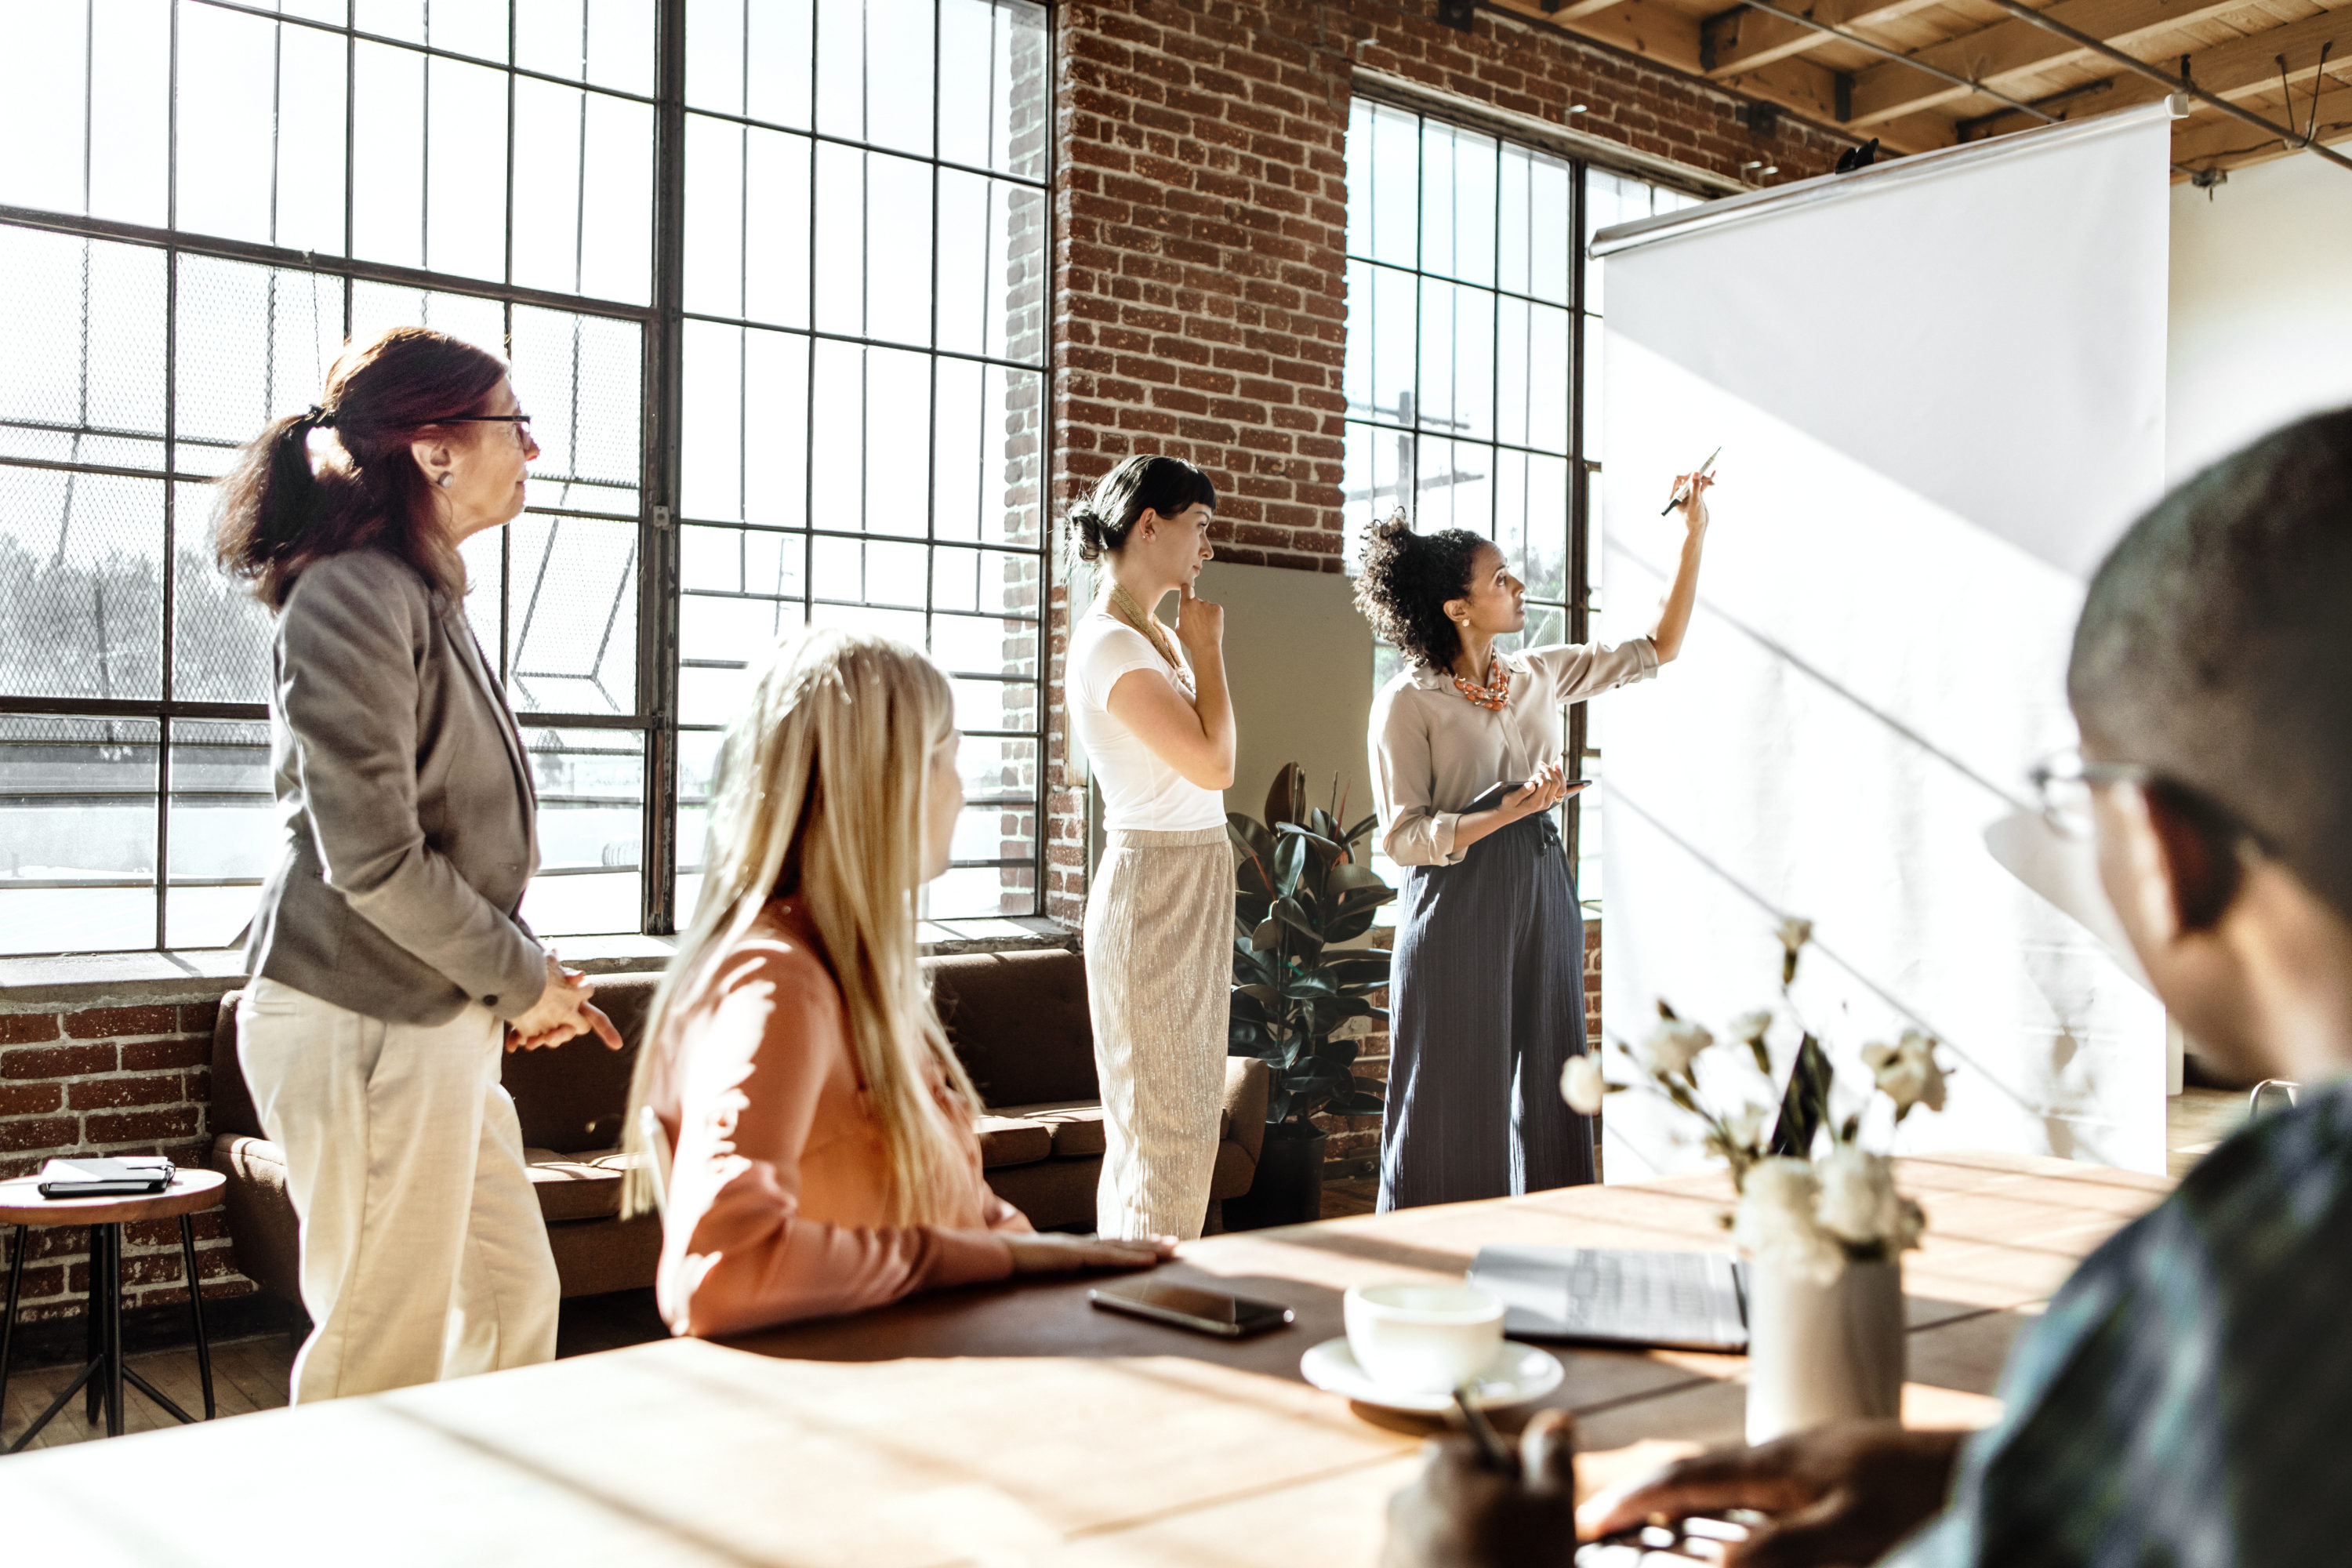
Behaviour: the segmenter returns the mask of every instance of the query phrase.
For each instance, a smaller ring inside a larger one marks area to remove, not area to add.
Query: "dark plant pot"
[[[1299,1130],[1288,1122],[1268,1125],[1252,1186],[1245,1194],[1224,1202],[1223,1215],[1225,1229],[1235,1231],[1314,1222],[1321,1217],[1322,1174],[1327,1135],[1308,1126]]]

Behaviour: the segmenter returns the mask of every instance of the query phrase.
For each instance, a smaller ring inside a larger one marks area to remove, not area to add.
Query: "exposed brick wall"
[[[193,998],[64,1010],[0,1011],[0,1176],[31,1175],[49,1157],[71,1154],[161,1153],[185,1166],[201,1166],[211,1143],[207,1124],[213,1025],[220,986]],[[89,1286],[86,1229],[60,1226],[30,1230],[19,1321],[33,1321],[79,1315]],[[176,1220],[129,1224],[123,1230],[123,1292],[127,1308],[184,1303],[186,1289]],[[215,1209],[194,1216],[199,1269],[206,1300],[249,1294],[256,1287],[236,1269],[221,1211]]]
[[[1346,133],[1359,63],[1479,103],[1564,124],[1573,102],[1577,130],[1732,177],[1751,159],[1776,163],[1784,181],[1826,171],[1844,143],[1788,119],[1769,140],[1746,130],[1738,96],[1517,16],[1481,10],[1468,34],[1439,25],[1433,6],[1346,0],[1069,0],[1056,9],[1053,486],[1056,514],[1120,458],[1140,449],[1180,455],[1209,470],[1221,490],[1214,540],[1224,560],[1332,573],[1342,569],[1343,367],[1346,328]],[[1076,924],[1081,917],[1086,869],[1083,804],[1057,731],[1049,762],[1047,912]],[[1055,587],[1048,699],[1060,723],[1067,590]]]

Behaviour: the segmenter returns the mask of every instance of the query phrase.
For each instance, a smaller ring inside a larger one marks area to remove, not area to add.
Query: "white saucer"
[[[1393,1409],[1433,1414],[1454,1408],[1453,1396],[1401,1391],[1375,1381],[1357,1362],[1344,1335],[1313,1346],[1302,1356],[1301,1373],[1311,1385],[1366,1404]],[[1507,1340],[1479,1380],[1473,1396],[1480,1409],[1511,1407],[1540,1397],[1560,1385],[1565,1371],[1554,1355],[1536,1347]]]

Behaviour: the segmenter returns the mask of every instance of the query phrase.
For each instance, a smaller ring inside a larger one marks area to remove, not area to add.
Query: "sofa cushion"
[[[552,1222],[617,1217],[624,1178],[632,1158],[616,1149],[565,1153],[528,1146],[524,1152],[530,1180],[544,1219]]]
[[[660,977],[657,973],[594,976],[594,1004],[612,1018],[628,1047],[615,1053],[593,1033],[543,1050],[506,1052],[501,1062],[501,1081],[515,1101],[526,1146],[583,1157],[608,1151],[619,1143],[628,1089],[648,1004]]]
[[[243,991],[234,989],[222,997],[215,1016],[213,1042],[209,1128],[214,1133],[261,1138],[265,1133],[243,1076],[236,1048],[236,1010]]]
[[[1057,1159],[1099,1157],[1107,1152],[1103,1108],[1098,1101],[1066,1101],[997,1108],[992,1112],[995,1116],[1037,1121],[1045,1125],[1052,1133],[1052,1156]]]
[[[1065,949],[958,955],[933,960],[928,964],[940,1020],[987,1106],[1099,1100],[1082,956]]]
[[[1046,1160],[1053,1153],[1054,1133],[1051,1127],[1038,1121],[989,1114],[981,1117],[978,1130],[984,1170],[1031,1163]]]
[[[507,1052],[501,1062],[501,1080],[515,1101],[526,1146],[568,1154],[602,1153],[618,1143],[629,1083],[647,1008],[660,975],[646,973],[595,977],[595,1001],[619,1029],[628,1047],[614,1053],[592,1033],[544,1050]],[[215,1021],[210,1126],[213,1132],[260,1137],[264,1135],[237,1058],[235,1012],[240,992],[230,992],[223,1000]]]
[[[987,1171],[987,1183],[998,1195],[1022,1212],[1038,1229],[1073,1228],[1088,1232],[1095,1228],[1100,1160],[1053,1160]]]

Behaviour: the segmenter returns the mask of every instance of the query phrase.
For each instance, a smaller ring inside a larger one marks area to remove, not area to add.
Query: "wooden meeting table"
[[[1425,1425],[1318,1392],[1298,1376],[1301,1352],[1340,1331],[1340,1294],[1358,1282],[1459,1277],[1483,1244],[1719,1247],[1728,1185],[1712,1175],[1591,1187],[1209,1238],[1185,1247],[1167,1276],[1286,1304],[1295,1327],[1236,1344],[1091,1309],[1081,1279],[943,1293],[866,1315],[713,1343],[684,1341],[642,1345],[488,1376],[30,1454],[0,1462],[0,1512],[11,1544],[56,1539],[86,1568],[118,1563],[523,1563],[905,1568],[950,1563],[1370,1565],[1378,1554],[1386,1498],[1412,1477]],[[1900,1162],[1899,1182],[1929,1210],[1928,1241],[1906,1265],[1910,1340],[1905,1418],[1916,1426],[1976,1426],[1991,1417],[1998,1369],[2021,1326],[2093,1247],[2168,1191],[2167,1180],[2047,1159],[1952,1153]],[[1549,1402],[1577,1411],[1586,1488],[1741,1433],[1742,1357],[1559,1348],[1567,1376]]]

